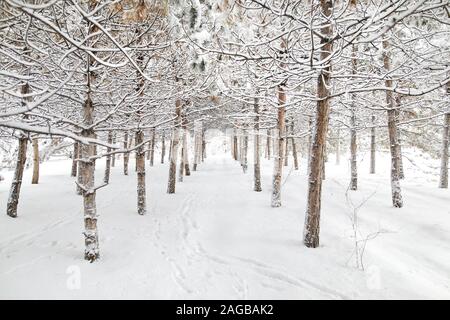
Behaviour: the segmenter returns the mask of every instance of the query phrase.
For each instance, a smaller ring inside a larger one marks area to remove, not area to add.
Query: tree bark
[[[155,132],[155,128],[152,128],[151,133],[152,134],[151,139],[151,147],[149,151],[150,165],[151,166],[155,165],[154,164],[154,160],[155,142],[156,135]]]
[[[166,152],[165,139],[165,131],[163,130],[161,137],[161,164],[164,164],[165,152]]]
[[[32,184],[38,184],[39,182],[39,168],[40,164],[39,149],[38,138],[34,138],[32,139],[33,153],[33,167]]]
[[[356,121],[356,117],[354,107],[353,105],[352,107],[351,123],[350,134],[350,153],[351,173],[350,190],[357,190],[358,175],[357,174],[357,144]]]
[[[128,175],[129,159],[129,152],[125,152],[123,155],[123,171],[124,175]],[[128,149],[129,144],[128,139],[129,141],[129,135],[128,131],[125,131],[124,134],[124,138],[123,145],[124,149]]]
[[[197,171],[197,166],[200,161],[200,156],[201,149],[200,151],[201,145],[201,130],[202,130],[201,126],[201,122],[198,120],[194,122],[194,156],[193,167],[193,171]],[[232,143],[234,143],[234,138],[232,135]],[[234,146],[232,146],[232,153],[234,149]]]
[[[400,208],[403,206],[403,202],[401,192],[399,173],[399,164],[398,141],[396,118],[395,104],[392,93],[393,92],[386,90],[386,100],[388,108],[387,112],[388,122],[388,129],[391,157],[391,184],[392,202],[394,207]],[[388,72],[391,70],[391,63],[388,51],[390,47],[388,40],[383,39],[382,43],[384,51],[383,52],[383,59],[385,71]],[[391,88],[393,87],[391,79],[386,79],[385,82],[386,87]]]
[[[282,176],[283,160],[285,141],[286,130],[285,125],[285,114],[286,94],[283,85],[278,86],[278,101],[279,105],[278,107],[277,130],[276,136],[277,138],[277,142],[276,153],[274,156],[274,169],[272,187],[272,192],[271,207],[281,207],[281,182]]]
[[[190,176],[189,153],[188,152],[188,136],[189,132],[188,131],[187,124],[188,124],[186,116],[183,116],[182,120],[183,140],[183,158],[184,172],[186,176]]]
[[[370,174],[375,174],[376,162],[376,136],[375,119],[376,119],[374,115],[372,115],[372,123],[371,134],[370,151],[371,149],[370,155],[371,153],[370,160]]]
[[[22,182],[23,174],[25,166],[27,149],[28,138],[23,134],[18,140],[19,143],[18,152],[15,170],[7,204],[7,215],[16,219],[17,215],[17,209],[20,195],[20,191]]]
[[[183,144],[183,140],[182,138],[181,147],[181,151],[179,167],[178,181],[181,182],[183,182],[184,174],[184,151]],[[182,130],[181,128],[181,135],[183,136]]]
[[[110,178],[111,160],[112,156],[108,154],[106,157],[105,171],[104,178],[104,183],[109,183]],[[112,132],[113,131],[109,131],[107,140],[108,144],[112,144],[113,139]],[[109,153],[111,152],[111,148],[109,147],[107,147],[107,153]]]
[[[308,120],[308,128],[309,132],[307,142],[307,160],[308,158],[307,165],[307,173],[309,176],[310,168],[309,166],[310,162],[309,160],[311,156],[312,138],[313,134],[314,134],[313,122],[311,115]]]
[[[298,157],[297,153],[296,140],[294,136],[295,134],[294,120],[291,123],[291,136],[292,134],[291,140],[292,146],[292,150],[294,161],[294,169],[297,170],[299,169]]]
[[[111,157],[111,166],[114,167],[115,167],[116,155],[117,154],[112,154]],[[113,137],[113,144],[117,143],[116,142],[116,132],[114,132]]]
[[[449,153],[450,119],[450,112],[444,115],[444,119],[443,134],[442,142],[441,163],[440,179],[439,186],[441,188],[448,188],[448,173]]]
[[[181,121],[181,117],[182,101],[178,99],[176,102],[175,113],[176,113],[176,117],[174,125],[170,156],[169,175],[168,186],[167,193],[172,194],[170,193],[175,193],[176,185],[176,176],[177,162],[179,139],[179,128]]]
[[[260,124],[259,125],[260,120],[259,109],[259,99],[255,97],[254,106],[255,118],[254,131],[255,129],[254,138],[254,191],[259,192],[263,191],[262,190],[261,185],[261,180],[260,157],[260,134],[259,130]]]
[[[27,147],[28,141],[28,136],[24,133],[20,133],[17,158],[15,170],[13,180],[11,186],[7,204],[7,215],[16,219],[17,215],[17,209],[19,200],[23,174],[25,168]],[[24,95],[28,94],[31,92],[29,84],[27,82],[21,86],[21,93]],[[22,106],[26,106],[26,102],[31,100],[28,96],[21,101]],[[28,116],[24,116],[25,119]]]
[[[143,215],[146,213],[146,187],[145,178],[146,174],[145,169],[145,153],[144,146],[142,145],[136,149],[137,169],[137,208],[138,214]],[[144,134],[143,130],[139,129],[135,135],[135,141],[136,145],[143,144],[144,138]]]
[[[350,145],[350,149],[351,159],[350,157],[351,165],[351,173],[350,190],[357,190],[358,186],[357,163],[357,143],[356,120],[356,96],[353,92],[351,95],[351,118]],[[357,66],[356,54],[357,50],[357,45],[353,44],[352,47],[352,74],[356,76]]]
[[[242,168],[244,173],[246,173],[248,168],[248,134],[246,129],[245,128],[242,132],[242,149],[241,156],[242,154],[241,162]]]
[[[238,138],[236,134],[236,129],[234,129],[234,133],[233,138],[234,141],[233,146],[233,152],[234,160],[238,161]]]
[[[322,183],[322,173],[324,144],[326,143],[326,139],[329,117],[329,94],[331,70],[331,60],[321,71],[318,77],[317,92],[318,99],[316,109],[316,122],[310,150],[309,167],[308,190],[307,207],[305,219],[304,234],[304,242],[305,246],[315,248],[319,246],[320,220]],[[321,32],[325,37],[321,39],[321,45],[320,60],[324,62],[328,60],[333,50],[333,45],[328,38],[333,34],[332,25],[328,22],[322,27]],[[330,18],[333,4],[328,0],[320,0],[321,9],[325,17]]]
[[[271,130],[269,129],[267,129],[267,136],[266,143],[267,155],[267,159],[270,160],[271,154]]]
[[[206,144],[205,135],[205,131],[206,130],[202,129],[202,154],[201,152],[202,156],[202,162],[203,162],[205,158],[206,160]]]
[[[77,174],[78,163],[77,159],[79,158],[79,142],[74,142],[73,147],[72,163],[71,176],[76,178]]]
[[[99,251],[97,225],[96,193],[95,184],[94,165],[95,161],[93,158],[96,146],[89,144],[81,144],[81,154],[80,169],[81,183],[80,185],[82,190],[84,214],[84,221],[85,229],[84,233],[85,239],[85,259],[92,262],[99,258]],[[89,128],[94,122],[94,106],[89,96],[85,101],[83,113],[84,125]],[[93,128],[83,129],[81,135],[88,138],[94,138],[95,134]]]
[[[400,121],[401,96],[398,93],[395,97],[395,118],[397,130],[397,134],[398,144],[397,148],[398,158],[398,171],[399,179],[404,179],[405,175],[404,174],[403,162],[402,151],[402,137],[401,130],[398,124]]]
[[[284,166],[288,166],[288,162],[289,148],[289,137],[288,139],[289,132],[288,127],[289,129],[289,124],[287,118],[285,121],[286,132],[285,137],[285,147],[284,162]]]
[[[85,260],[92,262],[96,261],[100,256],[97,226],[97,218],[95,176],[95,160],[94,156],[96,152],[96,145],[88,144],[80,144],[80,160],[79,174],[81,183],[79,185],[83,197],[84,223],[85,228],[84,232],[85,240]],[[87,81],[87,95],[84,103],[82,115],[83,123],[83,128],[80,135],[86,138],[95,138],[96,134],[94,130],[94,104],[90,97],[92,93],[91,88],[92,83],[95,79],[95,74],[91,70],[93,63],[91,56],[87,55],[87,71],[86,75]],[[98,29],[94,24],[88,21],[88,34],[95,34]],[[89,11],[93,9],[97,5],[93,2],[88,3]],[[85,45],[90,46],[90,40],[88,40]]]

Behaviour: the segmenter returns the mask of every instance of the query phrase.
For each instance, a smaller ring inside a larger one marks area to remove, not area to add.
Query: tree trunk
[[[395,108],[396,106],[395,113],[395,118],[397,130],[398,148],[397,146],[398,157],[398,161],[399,161],[398,166],[399,174],[398,172],[399,178],[400,179],[404,179],[405,175],[404,174],[403,162],[402,151],[402,137],[401,130],[398,124],[400,121],[400,113],[401,101],[401,97],[398,93],[395,98]]]
[[[149,151],[150,155],[150,166],[153,166],[154,164],[154,160],[155,142],[155,128],[152,128],[151,133],[152,134],[151,139],[151,147]]]
[[[201,131],[201,124],[198,120],[194,122],[194,153],[193,170],[195,171],[197,170],[197,166],[200,161],[200,155],[201,149],[200,151],[201,143],[201,135],[200,137]],[[232,146],[232,153],[234,149],[234,146]],[[232,136],[232,144],[234,139]]]
[[[184,154],[183,141],[182,139],[181,146],[181,151],[180,160],[179,169],[178,180],[179,182],[183,182],[184,174]],[[181,133],[182,134],[183,136],[183,133]],[[181,131],[182,132],[182,128]]]
[[[24,133],[20,133],[20,136],[18,140],[18,151],[16,165],[13,180],[11,186],[7,204],[7,215],[16,219],[17,215],[17,210],[24,169],[25,169],[26,157],[27,150],[28,138]],[[30,87],[28,83],[21,86],[21,93],[25,95],[30,93]],[[31,100],[28,96],[22,100],[22,106],[26,106],[26,102]],[[25,119],[28,116],[24,116]]]
[[[286,133],[285,126],[285,114],[286,94],[282,85],[278,86],[278,100],[279,104],[278,108],[277,129],[277,142],[276,153],[274,156],[274,165],[273,182],[273,186],[271,204],[272,207],[281,207],[281,184],[282,174],[283,160],[285,141],[284,141]]]
[[[107,151],[108,155],[106,157],[106,161],[104,179],[104,183],[109,183],[110,175],[111,161],[111,157],[112,157],[109,153],[111,152],[111,148],[109,147],[107,147]],[[109,131],[107,140],[108,144],[112,144],[113,139],[112,132],[113,131]]]
[[[77,161],[78,165],[78,168],[77,187],[76,191],[77,195],[82,195],[83,193],[83,191],[81,187],[83,184],[83,176],[81,172],[81,168],[82,164],[81,161]],[[82,149],[82,144],[80,143],[79,142],[78,158],[80,159],[82,158],[81,147]]]
[[[188,135],[189,133],[187,127],[187,121],[186,116],[183,116],[182,122],[183,138],[183,158],[184,172],[186,176],[190,176],[189,153],[188,152]]]
[[[7,204],[7,215],[16,219],[17,215],[17,210],[19,199],[21,186],[22,182],[23,174],[25,166],[27,149],[28,138],[24,134],[18,139],[19,143],[18,152],[15,170]]]
[[[351,173],[350,190],[357,190],[358,186],[357,185],[358,180],[357,171],[357,143],[356,120],[356,96],[353,92],[351,95],[351,129],[350,136],[351,142],[350,140],[351,168]],[[357,69],[357,61],[356,59],[357,45],[353,44],[352,47],[352,69],[351,73],[355,76]]]
[[[316,109],[316,122],[310,151],[309,166],[308,193],[304,232],[304,242],[305,246],[315,248],[319,246],[320,216],[321,207],[322,173],[324,144],[326,143],[326,139],[329,117],[329,94],[331,70],[331,60],[322,70],[318,76],[317,93],[318,99]],[[333,50],[333,44],[328,40],[332,33],[332,24],[328,23],[322,27],[321,32],[325,37],[321,39],[321,45],[320,60],[324,62],[328,60]],[[320,0],[320,6],[325,17],[330,18],[333,4],[328,0]]]
[[[309,176],[310,168],[309,166],[310,162],[309,160],[311,156],[312,141],[313,133],[314,135],[313,128],[314,130],[313,125],[312,117],[309,117],[308,123],[308,127],[309,131],[307,145],[307,160],[308,158],[307,164],[308,162],[307,169],[308,174]]]
[[[402,149],[402,137],[401,130],[398,126],[398,148],[397,153],[398,151],[399,170],[399,179],[403,179],[405,178],[403,162]]]
[[[288,131],[289,126],[288,121],[287,119],[285,122],[286,131],[285,138],[285,147],[284,162],[284,166],[288,166],[288,162],[289,146],[289,140],[288,135],[289,135]]]
[[[371,149],[370,156],[370,174],[375,174],[376,160],[376,134],[375,121],[375,117],[376,116],[372,115],[372,123],[371,134],[370,151]]]
[[[166,152],[165,141],[165,131],[162,132],[161,141],[161,164],[164,164],[165,152]]]
[[[205,158],[206,160],[206,144],[205,135],[205,131],[203,128],[202,133],[202,162],[203,162]]]
[[[40,163],[39,152],[39,146],[37,137],[32,139],[33,153],[33,167],[32,184],[38,184],[39,182],[39,167]]]
[[[234,129],[234,133],[233,138],[234,141],[233,146],[233,150],[234,160],[238,161],[238,138],[236,134],[236,129]]]
[[[146,187],[145,178],[146,174],[145,169],[145,149],[143,145],[142,145],[136,149],[137,169],[137,208],[138,214],[143,215],[146,213]],[[144,132],[139,129],[135,135],[135,141],[136,145],[142,144],[144,140]]]
[[[271,130],[269,129],[267,129],[267,136],[266,143],[267,155],[267,159],[270,160],[271,154]]]
[[[398,164],[399,175],[399,179],[404,179],[405,177],[403,164],[402,149],[402,137],[401,130],[398,126],[397,124],[399,121],[398,119],[399,115],[397,111],[396,114],[396,121],[398,140],[398,146],[397,150],[398,154],[398,158],[399,166]]]
[[[175,110],[176,116],[173,132],[171,147],[170,158],[169,173],[168,186],[167,193],[172,194],[170,193],[175,193],[176,181],[177,158],[178,154],[179,136],[179,128],[181,121],[181,116],[182,102],[178,99],[176,102],[176,106]]]
[[[95,184],[94,166],[95,160],[93,159],[95,146],[90,144],[81,144],[80,148],[81,154],[80,168],[81,183],[80,185],[82,190],[84,214],[84,219],[85,229],[84,233],[85,239],[85,259],[92,262],[99,258],[99,251],[97,227],[96,193]],[[94,106],[89,96],[84,103],[84,124],[87,127],[91,126],[94,122]],[[83,129],[81,135],[88,138],[94,138],[95,134],[93,128]]]
[[[358,180],[357,171],[357,144],[356,121],[356,117],[354,107],[353,105],[352,108],[351,122],[350,135],[350,153],[351,173],[350,190],[357,190],[357,184]]]
[[[325,142],[323,146],[323,150],[322,167],[322,172],[321,176],[322,180],[325,180],[325,176],[326,170],[325,171],[327,159],[327,155],[326,140],[326,136],[325,138]]]
[[[260,157],[260,134],[259,130],[260,124],[259,125],[260,120],[259,111],[259,99],[255,97],[254,106],[255,118],[254,131],[255,129],[254,138],[254,191],[258,192],[262,191],[261,184],[261,180]]]
[[[243,133],[242,142],[242,153],[241,163],[243,170],[244,173],[246,173],[248,168],[248,135],[247,130],[244,129],[242,133]]]
[[[450,118],[450,112],[445,114],[444,119],[443,135],[442,142],[441,163],[441,167],[439,187],[442,188],[448,188],[448,172],[449,152]]]
[[[79,158],[79,142],[74,142],[73,147],[72,163],[71,176],[76,178],[77,174],[78,163],[77,159]]]
[[[169,156],[168,154],[169,161],[170,163],[170,159],[172,158],[172,141],[173,140],[169,139]]]
[[[392,202],[394,207],[402,208],[403,202],[401,194],[401,190],[399,178],[399,164],[398,141],[398,136],[397,132],[395,104],[393,97],[392,92],[387,90],[386,93],[386,101],[389,109],[387,110],[388,124],[388,130],[390,146],[391,158],[391,180]],[[388,52],[387,52],[390,46],[388,40],[384,39],[382,42],[384,51],[383,54],[383,59],[385,71],[388,72],[391,70],[391,65],[390,58]],[[391,88],[393,87],[392,80],[388,79],[385,82],[386,87]]]
[[[298,157],[297,153],[296,140],[294,136],[295,134],[295,130],[294,123],[292,120],[291,125],[291,133],[292,135],[291,140],[292,146],[292,150],[294,161],[294,169],[297,170],[299,169]]]
[[[111,166],[114,167],[115,167],[116,155],[117,154],[112,154],[111,157]],[[113,144],[117,143],[116,142],[116,134],[114,131],[113,140]]]
[[[129,152],[125,152],[124,154],[123,152],[123,169],[124,175],[128,175],[129,156]],[[128,131],[125,131],[124,134],[124,138],[123,145],[124,149],[128,149],[129,144],[128,139],[129,141],[129,136]]]

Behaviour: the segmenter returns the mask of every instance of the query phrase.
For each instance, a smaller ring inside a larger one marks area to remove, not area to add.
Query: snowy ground
[[[40,185],[31,185],[31,169],[25,173],[19,209],[19,218],[12,219],[4,215],[12,172],[2,172],[7,180],[0,182],[0,255],[0,298],[41,298],[74,299],[85,298],[205,299],[269,299],[442,298],[450,299],[450,190],[437,189],[436,162],[419,155],[412,150],[407,150],[405,162],[406,179],[402,183],[405,207],[397,210],[390,206],[389,161],[386,155],[378,154],[377,175],[368,175],[368,155],[364,153],[359,165],[359,190],[348,195],[355,206],[365,202],[358,212],[360,237],[379,234],[367,242],[364,257],[364,271],[355,267],[353,231],[350,216],[352,210],[346,197],[349,169],[344,157],[340,166],[334,165],[334,157],[330,155],[323,192],[321,236],[321,248],[307,249],[301,244],[306,198],[306,164],[303,158],[299,172],[291,169],[292,159],[284,169],[288,174],[282,193],[283,208],[270,208],[270,187],[272,162],[263,160],[263,193],[252,192],[252,166],[245,175],[239,164],[221,150],[221,144],[208,145],[210,153],[205,162],[182,183],[177,183],[177,194],[166,194],[167,164],[147,168],[148,215],[139,217],[136,211],[136,176],[132,169],[128,177],[122,175],[121,160],[112,171],[111,184],[97,193],[98,202],[101,260],[93,264],[83,261],[83,224],[80,197],[76,195],[73,178],[69,177],[71,162],[67,160],[53,160],[42,165]],[[103,162],[97,164],[97,181],[102,180]],[[73,279],[80,271],[80,287]]]

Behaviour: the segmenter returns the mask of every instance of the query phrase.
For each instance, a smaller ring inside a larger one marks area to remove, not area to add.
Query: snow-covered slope
[[[11,172],[2,172],[6,179],[0,185],[0,298],[92,298],[269,299],[321,298],[326,299],[379,298],[450,298],[450,190],[437,189],[437,179],[428,163],[413,150],[407,150],[405,165],[406,180],[402,181],[405,205],[402,209],[391,208],[388,155],[378,154],[377,175],[369,175],[367,162],[364,155],[359,164],[359,190],[346,193],[349,176],[347,163],[343,160],[340,166],[332,165],[332,155],[327,166],[322,208],[321,248],[307,249],[301,243],[306,199],[306,164],[303,158],[299,172],[285,166],[281,208],[270,208],[271,161],[263,160],[263,192],[252,192],[252,166],[245,175],[238,163],[221,151],[226,140],[219,136],[208,145],[209,156],[196,172],[177,185],[177,194],[166,194],[168,169],[166,164],[147,168],[148,215],[140,217],[136,212],[136,176],[132,169],[128,177],[122,174],[121,161],[112,169],[111,184],[97,193],[101,259],[93,264],[83,261],[83,249],[81,198],[75,194],[75,183],[69,176],[71,162],[67,160],[49,161],[42,165],[40,185],[30,185],[31,171],[25,173],[18,218],[13,220],[4,214],[11,176]],[[359,207],[357,236],[359,240],[370,238],[365,244],[363,259],[364,269],[356,267],[352,221],[353,207]],[[102,178],[104,161],[97,163],[97,182]]]

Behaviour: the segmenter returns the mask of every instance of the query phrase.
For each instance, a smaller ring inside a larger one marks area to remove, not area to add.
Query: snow
[[[31,168],[25,172],[17,219],[8,218],[5,213],[12,172],[0,172],[5,178],[0,184],[0,299],[26,298],[87,299],[93,298],[160,299],[409,299],[450,298],[450,218],[449,189],[438,189],[438,160],[427,158],[414,149],[406,149],[404,162],[406,178],[401,183],[405,205],[403,209],[392,208],[389,179],[390,162],[387,153],[377,153],[377,174],[369,175],[369,153],[361,153],[358,161],[359,191],[348,191],[349,200],[356,206],[365,200],[358,212],[360,238],[379,233],[374,239],[367,241],[363,258],[364,270],[355,266],[353,231],[351,217],[352,211],[346,196],[350,175],[350,162],[341,161],[341,165],[334,165],[334,155],[329,156],[323,188],[321,223],[321,246],[315,250],[302,246],[302,237],[307,187],[305,154],[301,159],[299,172],[292,169],[292,157],[288,167],[283,167],[282,208],[270,207],[273,162],[262,158],[262,192],[253,192],[252,167],[244,174],[238,161],[233,161],[229,152],[223,153],[229,138],[218,137],[208,139],[206,161],[176,186],[176,194],[166,194],[168,162],[146,168],[148,213],[143,217],[136,213],[136,176],[133,157],[130,162],[129,176],[123,176],[121,160],[111,170],[110,185],[97,192],[97,206],[99,215],[100,260],[91,264],[83,260],[84,248],[83,235],[82,198],[76,195],[74,179],[70,177],[71,160],[53,159],[42,164],[40,185],[31,185]],[[96,182],[103,178],[104,159],[96,165]],[[247,159],[254,159],[250,151]]]

